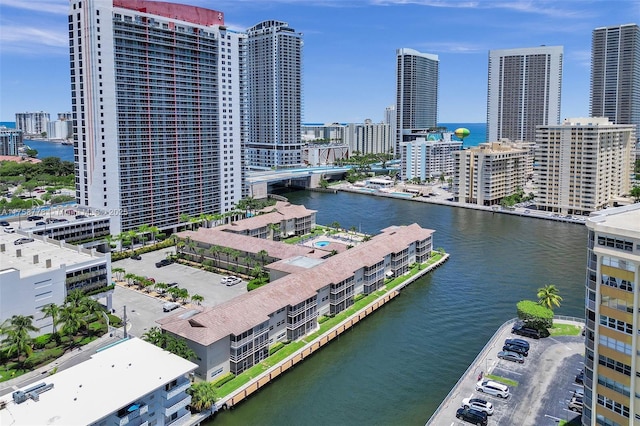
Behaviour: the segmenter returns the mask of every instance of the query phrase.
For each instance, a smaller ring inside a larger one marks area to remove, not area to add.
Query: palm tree
[[[136,275],[132,273],[128,273],[124,275],[124,277],[127,281],[127,285],[131,285],[132,284],[132,280],[136,277]]]
[[[187,289],[185,288],[179,288],[177,293],[177,298],[178,298],[182,299],[182,303],[185,304],[187,303],[187,299],[189,299],[189,293]]]
[[[192,398],[190,404],[196,411],[202,411],[211,409],[218,397],[216,393],[216,389],[213,382],[208,382],[205,381],[192,384],[188,391]]]
[[[40,330],[33,325],[33,316],[14,315],[8,321],[8,323],[3,324],[2,334],[6,336],[2,342],[6,349],[6,355],[10,357],[15,354],[19,359],[23,354],[26,357],[30,356],[32,352],[32,343],[33,341],[28,332],[35,332]]]
[[[114,267],[116,268],[112,268],[112,273],[115,273],[116,275],[116,279],[120,280],[122,279],[122,275],[125,273],[125,269],[118,267]]]
[[[168,287],[169,286],[165,283],[161,282],[158,282],[154,284],[154,287],[159,294],[165,293],[164,292],[163,290],[166,290]]]
[[[80,290],[71,290],[67,295],[65,299],[65,306],[69,306],[77,309],[81,308],[84,302],[84,300],[87,296]]]
[[[156,239],[156,238],[160,232],[160,229],[156,226],[150,226],[148,231],[150,234],[152,238],[152,243],[155,243]]]
[[[54,303],[50,303],[41,308],[41,312],[44,314],[44,318],[52,317],[52,328],[53,328],[52,332],[54,336],[57,336],[57,326],[60,321],[60,315],[61,307]]]
[[[62,330],[65,334],[74,335],[87,324],[87,323],[81,310],[70,305],[65,305],[62,309],[60,313],[60,319],[63,324]]]
[[[552,309],[560,306],[562,299],[557,288],[552,284],[550,284],[538,289],[537,297],[539,298],[539,304],[548,308]]]
[[[209,247],[207,251],[212,257],[215,261],[216,266],[219,266],[219,255],[221,248],[222,247],[215,245],[213,245]]]
[[[190,297],[190,298],[192,302],[196,302],[199,306],[201,303],[204,299],[204,297],[198,294],[195,294]]]
[[[143,242],[143,246],[145,242],[145,234],[149,233],[150,231],[150,225],[146,224],[143,224],[139,226],[137,230],[138,235],[142,238]]]
[[[266,262],[266,257],[268,256],[268,252],[267,251],[263,249],[264,250],[260,250],[257,254],[260,258],[262,262],[263,267],[264,266]]]

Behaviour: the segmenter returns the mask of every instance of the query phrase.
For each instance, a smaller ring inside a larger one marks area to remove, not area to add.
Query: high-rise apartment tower
[[[243,78],[245,70],[244,57],[245,36],[226,29],[222,12],[187,5],[141,0],[71,0],[69,14],[69,31],[72,103],[75,137],[76,195],[79,204],[108,211],[111,215],[111,233],[117,234],[146,224],[168,230],[183,221],[184,215],[192,216],[228,212],[243,196],[243,107],[246,95]]]
[[[531,142],[535,140],[535,126],[559,124],[560,119],[563,46],[542,46],[540,47],[494,50],[489,51],[488,76],[487,124],[487,141],[491,142],[506,138],[515,141],[527,141]]]
[[[302,113],[302,83],[301,79],[302,61],[302,34],[297,33],[284,22],[271,20],[259,23],[248,30],[247,49],[247,59],[249,107],[247,158],[249,165],[268,168],[300,165],[302,161],[301,127]]]
[[[396,105],[396,137],[394,154],[399,158],[400,154],[400,143],[410,141],[416,138],[410,136],[413,129],[427,129],[437,126],[439,65],[439,60],[437,55],[423,53],[407,48],[401,48],[396,51],[397,66]]]
[[[590,116],[606,117],[614,123],[640,125],[640,27],[635,24],[627,24],[608,27],[597,28],[593,31],[592,40],[592,57],[590,103]]]
[[[587,240],[585,356],[584,393],[584,406],[582,414],[582,426],[605,425],[631,426],[639,424],[640,408],[637,403],[640,384],[640,366],[638,362],[640,344],[638,337],[640,326],[638,319],[640,278],[640,205],[636,203],[628,206],[611,208],[594,213],[585,221],[589,236]]]

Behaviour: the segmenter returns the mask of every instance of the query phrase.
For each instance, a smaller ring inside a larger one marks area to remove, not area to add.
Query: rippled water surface
[[[318,211],[317,223],[328,224],[337,221],[345,228],[355,227],[373,234],[390,225],[418,223],[424,227],[434,229],[434,247],[441,247],[451,254],[451,259],[441,267],[403,291],[400,296],[335,341],[233,410],[217,415],[211,424],[234,425],[423,425],[496,329],[505,321],[515,316],[515,305],[519,300],[535,298],[537,288],[553,282],[565,299],[557,314],[583,316],[586,248],[586,228],[582,225],[571,224],[349,193],[330,194],[300,191],[285,195],[293,202]]]

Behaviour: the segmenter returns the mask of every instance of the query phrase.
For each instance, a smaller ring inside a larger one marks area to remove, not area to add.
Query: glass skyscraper
[[[400,154],[400,143],[416,139],[410,135],[416,132],[437,126],[438,102],[439,60],[437,55],[423,53],[407,48],[401,48],[396,51],[397,64],[396,101],[396,139],[394,152],[397,158]]]

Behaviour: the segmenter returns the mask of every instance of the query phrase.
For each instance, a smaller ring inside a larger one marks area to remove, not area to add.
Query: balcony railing
[[[168,391],[164,391],[162,394],[163,399],[168,400],[170,400],[179,394],[186,391],[190,386],[191,384],[187,379],[185,382],[174,387]]]
[[[191,401],[191,397],[190,395],[186,395],[183,399],[175,403],[168,407],[165,407],[164,412],[164,416],[168,417],[182,408],[187,406]]]
[[[188,410],[183,416],[177,418],[173,421],[165,423],[167,426],[171,425],[172,426],[179,426],[183,425],[188,424],[191,418],[191,414]]]

